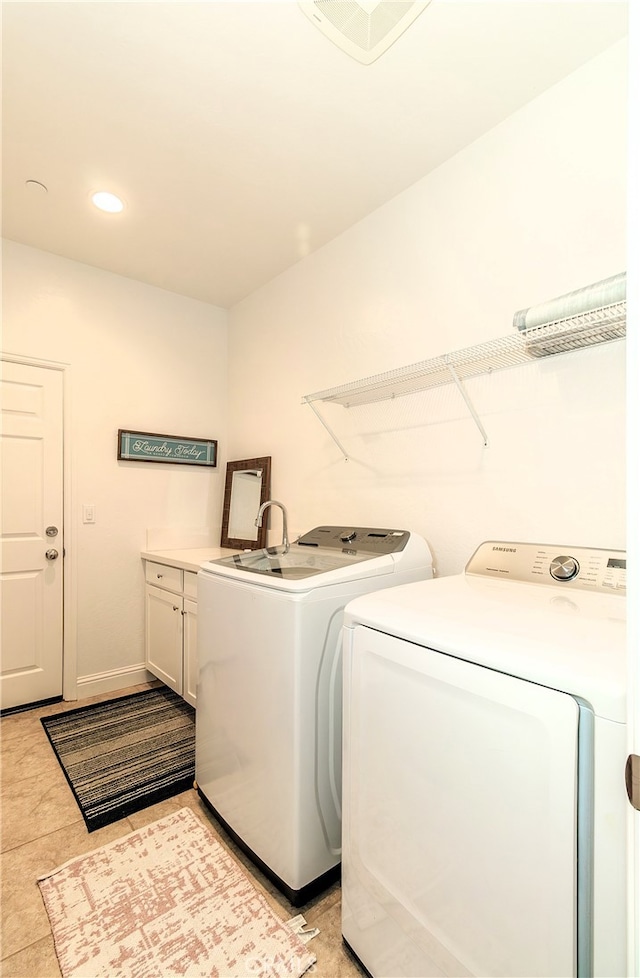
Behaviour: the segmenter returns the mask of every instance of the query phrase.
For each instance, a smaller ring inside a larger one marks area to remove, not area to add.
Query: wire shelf
[[[566,319],[516,332],[511,335],[339,386],[303,396],[303,403],[322,401],[350,407],[386,400],[434,388],[508,367],[520,365],[544,357],[573,351],[588,346],[623,338],[626,334],[626,302],[623,301]]]

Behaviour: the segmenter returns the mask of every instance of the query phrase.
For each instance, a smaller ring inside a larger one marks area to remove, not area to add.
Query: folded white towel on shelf
[[[626,271],[611,277],[537,305],[517,311],[514,316],[514,327],[520,330],[526,330],[567,319],[625,301],[626,297]]]

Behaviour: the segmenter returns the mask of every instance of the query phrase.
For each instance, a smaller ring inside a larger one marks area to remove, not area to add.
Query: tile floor
[[[358,978],[365,974],[342,944],[340,920],[340,888],[337,884],[304,907],[294,908],[246,858],[218,826],[193,789],[89,834],[64,776],[42,728],[40,717],[135,691],[147,687],[137,687],[73,703],[61,703],[4,717],[0,722],[1,754],[1,792],[0,797],[2,856],[1,870],[2,954],[0,972],[4,978],[58,978],[60,974],[48,920],[36,881],[37,877],[74,857],[103,845],[184,806],[192,808],[244,867],[276,912],[284,919],[302,912],[309,926],[321,929],[309,946],[317,956],[317,964],[307,973],[315,978]]]

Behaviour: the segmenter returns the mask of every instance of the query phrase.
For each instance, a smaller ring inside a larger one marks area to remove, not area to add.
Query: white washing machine
[[[488,541],[480,546],[461,575],[408,585],[351,602],[345,610],[344,647],[345,679],[342,894],[343,938],[374,978],[449,976],[624,976],[626,971],[626,796],[624,776],[626,755],[625,634],[626,559],[624,552]]]
[[[426,540],[408,531],[372,528],[320,526],[303,535],[285,554],[280,547],[240,554],[204,564],[198,576],[198,641],[199,675],[196,718],[196,778],[199,794],[235,840],[297,907],[338,877],[341,851],[342,618],[345,604],[357,595],[432,576],[432,559]]]

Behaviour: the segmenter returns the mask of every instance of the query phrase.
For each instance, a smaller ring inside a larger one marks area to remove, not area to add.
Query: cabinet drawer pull
[[[179,607],[177,606],[173,606],[173,610],[176,611],[180,610],[179,609]]]
[[[161,579],[163,576],[163,574],[157,573],[156,575],[157,579]]]

